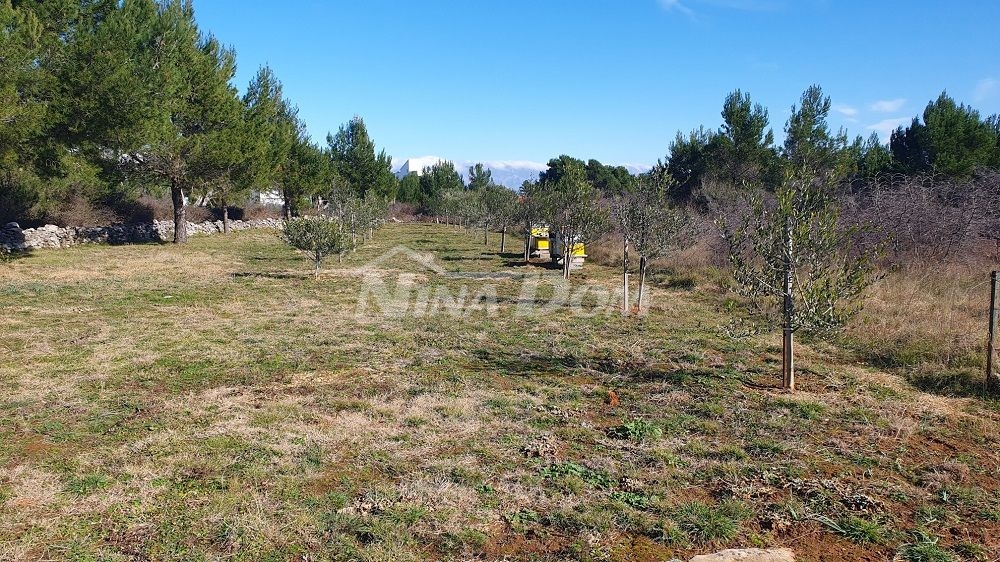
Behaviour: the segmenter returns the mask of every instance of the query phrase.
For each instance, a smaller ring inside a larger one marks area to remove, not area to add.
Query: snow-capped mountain
[[[513,189],[519,188],[524,181],[537,179],[539,174],[547,169],[547,164],[529,161],[511,161],[499,160],[497,161],[481,161],[482,164],[491,170],[493,180],[497,183]],[[420,174],[424,168],[432,166],[447,159],[435,156],[425,156],[394,162],[397,177],[401,178],[410,173]],[[468,172],[470,167],[474,166],[477,162],[471,161],[452,161],[456,169],[461,175],[464,181],[468,182]],[[643,173],[650,170],[650,166],[631,164],[626,164],[625,166],[632,174]]]
[[[518,188],[526,180],[537,179],[539,173],[547,169],[547,164],[528,161],[483,161],[482,164],[491,170],[494,181],[499,184],[512,188]],[[397,168],[396,177],[402,178],[411,173],[421,174],[424,168],[432,166],[448,159],[435,156],[425,156],[408,159],[394,164]],[[478,162],[451,160],[464,181],[468,182],[468,170]]]

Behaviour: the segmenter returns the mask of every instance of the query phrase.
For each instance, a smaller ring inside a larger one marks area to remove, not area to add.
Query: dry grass
[[[877,365],[903,369],[925,388],[966,395],[982,384],[985,362],[985,344],[988,321],[989,295],[989,271],[996,268],[996,264],[981,262],[963,264],[959,263],[912,266],[890,273],[872,288],[862,313],[849,328],[847,336],[868,360]]]
[[[653,283],[651,313],[642,319],[622,319],[617,313],[579,318],[562,307],[541,318],[516,318],[519,283],[497,280],[497,315],[355,316],[362,277],[352,270],[398,244],[435,255],[449,271],[509,271],[516,266],[471,235],[447,226],[401,223],[315,279],[307,262],[262,231],[194,239],[189,246],[94,247],[35,253],[0,270],[0,493],[0,560],[286,560],[522,560],[663,560],[727,546],[791,545],[805,561],[833,551],[856,561],[890,559],[909,531],[919,528],[950,548],[963,541],[998,549],[1000,497],[996,498],[1000,415],[989,401],[928,394],[895,374],[856,363],[844,349],[820,345],[802,346],[802,391],[791,397],[775,389],[776,339],[729,340],[716,328],[724,323],[718,285]],[[818,524],[812,517],[878,517],[892,533],[882,546],[858,545]],[[404,258],[379,264],[383,277],[410,272],[431,288],[453,291],[468,281],[439,277]],[[573,279],[574,286],[615,286],[618,272],[591,263]],[[929,509],[938,515],[932,524],[920,517]],[[530,267],[553,280],[560,272]],[[669,276],[685,274],[678,261]]]

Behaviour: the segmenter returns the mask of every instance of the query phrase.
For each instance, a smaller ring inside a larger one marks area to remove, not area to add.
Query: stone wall
[[[64,248],[82,244],[103,243],[118,245],[157,242],[167,242],[173,240],[173,221],[154,221],[150,224],[126,225],[121,224],[104,227],[59,227],[51,224],[32,229],[21,229],[17,223],[9,223],[0,230],[0,246],[10,250],[28,250],[48,248]],[[229,224],[231,231],[259,228],[281,229],[284,222],[279,219],[262,219],[249,221],[231,220]],[[223,229],[222,220],[213,222],[188,223],[188,235],[221,233]]]

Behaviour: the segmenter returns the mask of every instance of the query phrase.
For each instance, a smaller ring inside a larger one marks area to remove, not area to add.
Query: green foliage
[[[342,254],[350,249],[350,241],[341,224],[323,217],[303,217],[286,220],[282,234],[284,239],[289,245],[308,254],[313,260],[316,274],[320,271],[323,260],[330,255],[338,255]]]
[[[893,133],[890,144],[893,157],[902,171],[909,173],[919,173],[932,172],[960,178],[968,178],[977,168],[1000,165],[999,135],[995,125],[997,121],[983,120],[976,110],[963,104],[958,104],[944,92],[934,101],[929,103],[923,113],[923,123],[916,117],[906,129],[901,127]]]
[[[825,516],[815,516],[816,520],[834,532],[856,543],[880,545],[887,543],[891,537],[891,531],[877,521],[859,518],[854,516],[842,518],[835,521]]]
[[[737,225],[732,225],[720,219],[724,239],[729,243],[729,257],[733,270],[737,293],[746,299],[749,312],[755,320],[773,326],[781,325],[781,304],[785,294],[784,282],[786,273],[792,277],[790,324],[791,329],[820,334],[838,331],[860,307],[859,295],[875,280],[875,251],[852,247],[852,240],[860,227],[844,227],[839,220],[839,211],[830,198],[827,184],[805,175],[803,179],[789,178],[768,205],[760,194],[749,198],[748,211]],[[806,169],[816,169],[816,164],[805,164]]]
[[[84,496],[108,486],[111,482],[107,477],[101,474],[88,474],[80,477],[71,478],[67,485],[67,490],[72,493],[79,496]]]
[[[356,116],[342,126],[335,135],[328,135],[327,139],[334,170],[341,179],[353,187],[360,197],[365,197],[369,191],[387,200],[393,200],[397,197],[398,183],[391,169],[391,157],[383,150],[376,153],[374,141],[370,137],[364,122],[360,116]]]
[[[688,221],[687,212],[673,205],[668,193],[672,181],[669,176],[657,174],[645,174],[635,178],[631,178],[622,194],[612,202],[612,211],[619,230],[624,239],[623,252],[623,261],[627,270],[629,249],[634,250],[640,256],[639,271],[639,304],[641,305],[649,261],[662,256],[669,250],[678,244],[680,232],[684,229]]]
[[[420,204],[425,210],[440,216],[454,213],[456,207],[448,205],[448,198],[465,190],[465,186],[460,175],[455,168],[453,163],[448,161],[437,162],[432,166],[424,168],[419,179],[420,185]]]
[[[297,115],[297,109],[283,97],[282,85],[270,67],[261,67],[251,81],[243,98],[246,113],[245,120],[249,138],[260,143],[252,146],[251,164],[243,172],[243,182],[259,190],[277,189],[283,194],[285,216],[290,217],[297,213],[305,187],[288,175],[295,161],[294,152],[302,142],[304,128]]]
[[[398,201],[406,203],[419,203],[421,199],[421,185],[420,176],[415,172],[411,172],[400,180],[397,197]]]
[[[728,95],[724,103],[722,114],[724,122],[719,132],[712,137],[710,148],[713,158],[712,166],[715,175],[736,186],[748,184],[774,187],[780,180],[780,170],[777,153],[774,147],[774,134],[769,128],[768,111],[760,104],[752,104],[750,94],[737,90]]]
[[[511,226],[517,220],[518,202],[516,194],[506,187],[490,183],[479,191],[481,215],[481,221],[484,229],[494,228],[505,229]]]
[[[846,174],[850,165],[848,157],[846,134],[842,131],[836,134],[832,134],[826,121],[831,107],[831,99],[824,95],[820,86],[812,84],[801,96],[799,106],[792,106],[791,113],[785,128],[786,137],[784,142],[783,153],[787,169],[797,176],[804,178],[817,178],[825,182],[836,182]]]
[[[492,177],[492,172],[481,163],[476,163],[475,165],[469,168],[468,175],[469,180],[468,189],[475,191],[480,191],[484,190],[489,186],[494,185]]]
[[[679,131],[669,147],[669,154],[666,163],[659,163],[654,169],[654,173],[668,176],[672,179],[671,196],[679,202],[687,202],[699,187],[711,164],[710,148],[714,143],[715,132],[700,127],[685,136]]]
[[[610,436],[621,439],[628,439],[639,442],[656,440],[661,438],[663,434],[663,430],[657,425],[651,422],[637,418],[628,421],[619,426],[611,428],[608,432]]]
[[[0,221],[0,223],[18,219],[30,214],[38,214],[38,203],[44,199],[42,192],[45,188],[47,172],[45,164],[48,145],[44,133],[50,114],[50,70],[47,64],[40,64],[43,55],[44,25],[31,9],[19,5],[15,8],[9,0],[1,0],[0,5]]]
[[[571,244],[586,244],[593,241],[610,230],[610,221],[607,211],[600,204],[600,192],[586,178],[583,162],[564,156],[556,160],[550,161],[550,171],[542,174],[543,196],[542,201],[543,215],[554,231],[562,240],[562,256],[569,256]],[[572,260],[563,258],[563,276],[569,279]],[[554,163],[558,163],[557,167],[551,168]]]
[[[630,506],[636,509],[646,509],[652,504],[658,501],[659,497],[654,495],[652,496],[646,494],[628,491],[615,491],[610,494],[611,499],[615,500]]]
[[[565,155],[560,155],[559,157],[550,159],[547,165],[547,169],[539,174],[539,183],[549,185],[553,185],[559,182],[568,173],[580,174],[585,177],[586,173],[586,165],[582,160]]]
[[[682,505],[673,511],[672,516],[678,526],[692,542],[699,544],[706,544],[721,541],[727,541],[735,538],[739,531],[741,521],[749,516],[745,506],[736,502],[728,502],[715,506],[710,506],[704,503],[696,501]]]
[[[594,470],[574,462],[570,461],[560,463],[552,464],[545,467],[541,470],[541,475],[547,479],[557,479],[567,477],[577,477],[591,486],[602,489],[609,489],[613,487],[614,483],[608,474],[603,471]]]
[[[67,71],[67,89],[75,101],[67,107],[68,129],[80,135],[79,140],[108,167],[153,183],[169,186],[175,210],[175,242],[186,241],[186,218],[183,207],[183,197],[204,182],[212,181],[218,168],[225,168],[233,151],[215,145],[226,137],[217,134],[234,120],[236,91],[230,84],[235,71],[235,55],[211,36],[205,36],[197,29],[191,4],[177,0],[161,3],[150,0],[138,0],[121,4],[92,28],[81,30],[73,44],[73,55]]]
[[[922,531],[918,530],[912,533],[914,541],[904,545],[899,549],[898,554],[902,560],[909,562],[957,562],[957,558],[952,554],[938,545],[939,539]]]
[[[621,194],[630,184],[632,177],[628,169],[623,166],[611,166],[605,165],[594,159],[589,159],[586,165],[586,170],[587,180],[608,197]]]

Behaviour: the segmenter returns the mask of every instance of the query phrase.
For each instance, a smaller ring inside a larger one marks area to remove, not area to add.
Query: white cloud
[[[907,100],[904,98],[896,98],[898,99],[886,100],[879,100],[870,105],[870,109],[875,112],[884,113],[891,113],[899,111],[905,104]]]
[[[993,97],[1000,93],[1000,80],[993,78],[986,78],[978,82],[974,91],[974,97],[975,101],[980,102],[984,101]]]
[[[877,132],[881,141],[885,144],[890,139],[892,132],[896,130],[898,127],[907,125],[911,122],[912,118],[906,117],[897,117],[883,120],[877,123],[865,126],[867,129]]]
[[[857,108],[850,106],[841,104],[837,104],[832,107],[833,110],[838,113],[845,117],[848,122],[856,122],[859,112]]]
[[[695,12],[685,5],[679,0],[658,0],[661,7],[668,11],[677,11],[691,17]]]
[[[696,15],[694,10],[689,4],[699,4],[706,6],[743,11],[774,11],[782,8],[785,4],[780,0],[662,0],[658,0],[661,7],[668,11],[676,11],[692,17]]]
[[[783,2],[771,0],[700,0],[704,3],[721,7],[745,11],[772,11],[777,10],[783,7]]]

